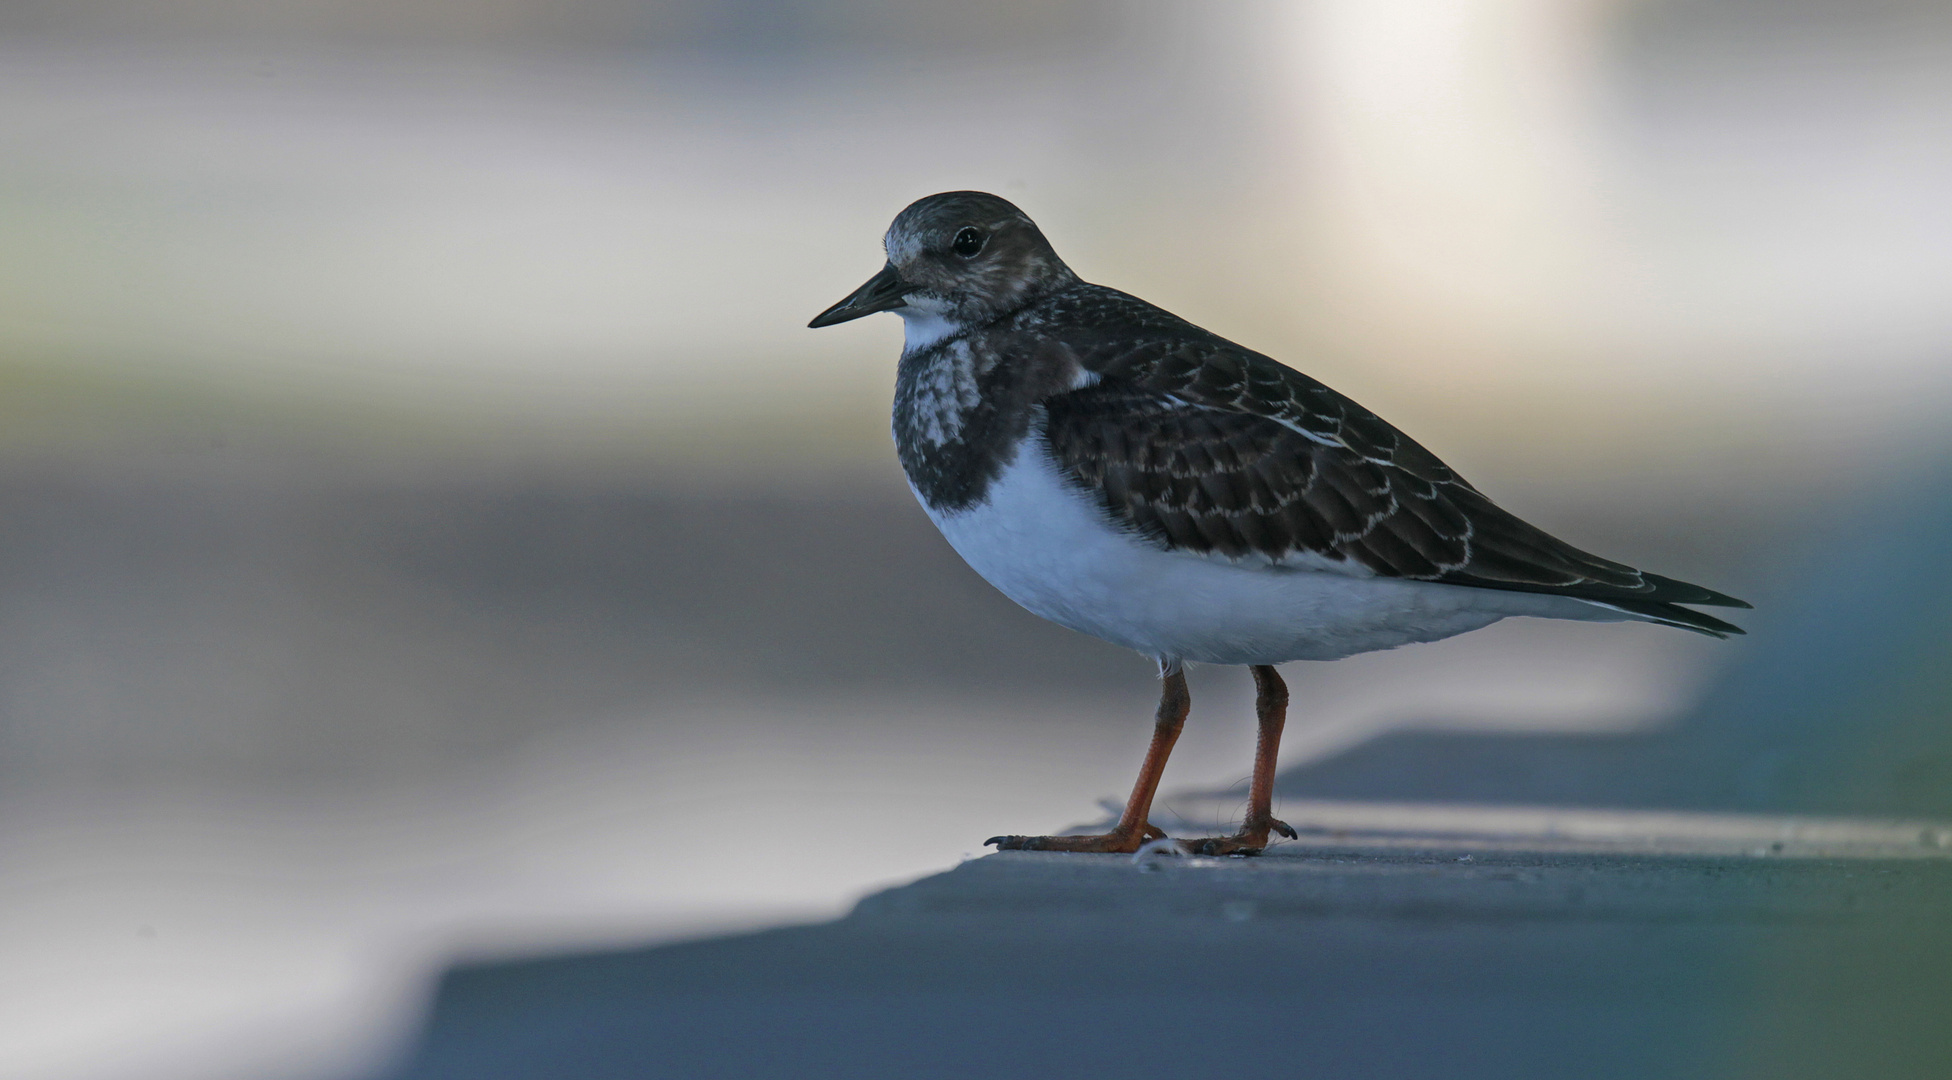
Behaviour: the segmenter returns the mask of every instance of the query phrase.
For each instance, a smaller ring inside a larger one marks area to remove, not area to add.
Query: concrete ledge
[[[400,1079],[527,1077],[1185,1077],[1189,1076],[1406,1077],[1952,1076],[1952,859],[1635,854],[1559,841],[1553,851],[1398,836],[1386,845],[1313,841],[1250,860],[1005,853],[869,897],[838,922],[632,951],[458,969],[443,982],[425,1039]]]

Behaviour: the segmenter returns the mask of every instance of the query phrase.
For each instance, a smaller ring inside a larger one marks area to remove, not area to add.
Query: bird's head
[[[894,220],[884,238],[887,266],[851,295],[815,318],[809,325],[817,329],[880,311],[894,311],[910,322],[941,323],[946,331],[979,325],[1014,311],[1033,297],[1076,279],[1031,219],[1010,202],[993,195],[969,190],[933,195],[910,204]]]

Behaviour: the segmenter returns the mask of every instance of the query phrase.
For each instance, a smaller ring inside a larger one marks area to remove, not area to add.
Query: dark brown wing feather
[[[1048,446],[1071,479],[1097,494],[1110,515],[1166,547],[1247,560],[1291,561],[1304,554],[1355,562],[1379,575],[1497,589],[1550,593],[1613,604],[1626,610],[1713,633],[1740,633],[1733,625],[1672,604],[1749,606],[1727,595],[1603,559],[1562,542],[1496,506],[1428,451],[1373,414],[1301,373],[1181,323],[1187,333],[1172,335],[1066,335],[1074,353],[1099,383],[1045,400]]]

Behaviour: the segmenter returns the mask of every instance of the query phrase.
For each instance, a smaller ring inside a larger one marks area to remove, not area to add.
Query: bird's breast
[[[1023,392],[1012,366],[982,343],[965,337],[949,340],[928,348],[905,351],[898,373],[893,412],[893,435],[904,472],[920,498],[931,511],[954,512],[979,503],[1029,430],[1034,405]]]

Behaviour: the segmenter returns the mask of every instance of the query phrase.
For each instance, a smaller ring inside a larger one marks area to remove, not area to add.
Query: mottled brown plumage
[[[1095,493],[1111,516],[1168,549],[1279,564],[1303,557],[1351,562],[1376,575],[1497,589],[1550,593],[1603,602],[1710,633],[1740,633],[1739,627],[1673,604],[1749,606],[1722,593],[1649,573],[1582,551],[1502,510],[1422,446],[1356,403],[1303,374],[1116,291],[1081,283],[1045,299],[1026,315],[1042,326],[1066,324],[1062,347],[1097,383],[1045,399],[1043,429],[1052,453],[1073,480]]]

